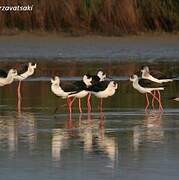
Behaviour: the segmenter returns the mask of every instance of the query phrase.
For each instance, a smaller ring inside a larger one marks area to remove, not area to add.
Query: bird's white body
[[[108,85],[106,89],[102,91],[96,92],[92,92],[94,91],[90,92],[96,96],[96,97],[101,98],[106,98],[115,94],[116,89],[118,88],[118,84],[115,84],[114,81],[111,81]]]
[[[17,71],[13,69],[10,69],[7,75],[7,77],[3,78],[1,76],[0,81],[0,86],[2,86],[10,84],[14,81],[14,79],[17,75]]]
[[[152,91],[159,90],[164,90],[164,88],[163,87],[153,88],[148,88],[140,86],[138,82],[138,76],[136,75],[135,74],[133,79],[130,78],[130,79],[133,83],[134,90],[135,88],[137,90],[141,93],[151,93]]]
[[[149,80],[160,84],[168,82],[172,82],[174,80],[172,79],[158,79],[152,76],[149,71],[149,68],[146,66],[145,68],[141,70],[142,74],[142,78],[144,79],[148,79]]]
[[[51,91],[56,95],[64,99],[67,98],[70,93],[73,93],[71,92],[65,92],[60,86],[60,78],[56,76],[55,77],[54,81],[52,78],[51,80],[51,84],[52,82],[51,87]]]
[[[16,76],[15,79],[16,80],[21,81],[27,78],[33,74],[34,74],[35,68],[36,68],[36,64],[34,65],[33,66],[31,62],[30,64],[29,62],[27,71],[21,74]]]
[[[89,92],[85,90],[79,92],[78,93],[69,95],[68,97],[71,97],[82,98],[88,95]]]

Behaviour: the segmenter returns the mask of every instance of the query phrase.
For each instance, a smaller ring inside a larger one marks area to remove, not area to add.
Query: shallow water
[[[151,112],[145,115],[143,109],[137,109],[133,110],[129,109],[123,110],[118,110],[114,112],[109,111],[103,114],[95,113],[90,117],[86,114],[80,115],[75,113],[70,120],[67,114],[57,113],[55,116],[49,113],[43,113],[39,110],[35,112],[30,112],[26,111],[18,114],[14,111],[6,111],[0,115],[0,160],[0,178],[3,179],[85,179],[153,179],[178,179],[178,174],[179,157],[178,152],[179,148],[178,144],[179,130],[178,116],[179,112],[171,109],[162,114],[158,112]]]
[[[0,88],[0,179],[12,180],[37,179],[43,180],[50,179],[54,180],[59,179],[87,179],[91,180],[110,179],[137,179],[178,179],[179,173],[178,169],[179,161],[179,109],[178,111],[179,103],[170,101],[169,102],[168,98],[178,93],[179,85],[177,75],[179,67],[179,63],[167,62],[163,63],[159,62],[155,62],[149,63],[145,61],[141,63],[136,61],[130,62],[92,62],[84,63],[80,61],[72,61],[68,60],[67,62],[57,61],[38,61],[38,69],[33,77],[22,83],[22,100],[20,106],[22,110],[18,109],[17,92],[16,94],[17,82],[5,87]],[[93,96],[92,101],[92,114],[86,114],[86,100],[83,98],[83,109],[84,113],[80,115],[78,112],[77,102],[74,103],[73,112],[71,117],[66,109],[66,104],[65,100],[59,99],[50,92],[50,77],[59,74],[63,81],[71,81],[80,79],[80,76],[86,72],[95,73],[99,68],[103,69],[114,79],[119,83],[119,88],[113,97],[104,100],[104,106],[103,113],[100,113],[98,109],[99,100]],[[168,74],[174,76],[176,81],[168,85],[162,94],[162,98],[164,106],[164,113],[159,112],[157,108],[146,113],[144,112],[145,100],[144,96],[133,90],[131,83],[128,80],[129,75],[134,74],[143,64],[148,64],[152,68],[157,68]],[[2,62],[2,67],[7,68],[14,66],[18,67],[19,62]],[[57,113],[53,113],[56,107],[58,107]]]
[[[179,134],[179,103],[168,100],[169,98],[178,94],[179,85],[178,81],[179,67],[179,43],[177,34],[172,36],[150,37],[111,38],[91,37],[79,38],[70,38],[26,36],[0,37],[0,67],[7,70],[14,67],[18,68],[20,64],[30,61],[36,62],[38,65],[35,75],[28,79],[22,83],[22,101],[18,103],[17,96],[17,81],[10,85],[0,88],[0,179],[12,180],[37,179],[43,180],[50,179],[54,180],[59,179],[87,179],[91,180],[110,179],[134,179],[138,180],[143,179],[178,179],[179,174],[178,169],[179,161],[178,146]],[[79,114],[78,109],[77,102],[74,103],[73,112],[71,116],[68,113],[65,100],[59,99],[50,92],[50,78],[56,75],[60,76],[63,81],[70,81],[79,80],[83,74],[90,73],[95,74],[99,69],[103,70],[113,79],[118,82],[119,88],[114,96],[104,100],[104,106],[103,113],[99,113],[99,100],[92,96],[92,114],[86,114],[86,100],[83,98],[83,114]],[[160,70],[170,76],[175,77],[175,81],[169,84],[162,93],[162,98],[164,109],[163,113],[159,112],[156,105],[156,110],[149,110],[146,114],[144,110],[145,104],[145,100],[144,96],[135,91],[128,79],[131,74],[139,74],[139,69],[144,65],[149,65],[150,68]],[[57,113],[53,113],[56,107],[58,107]]]

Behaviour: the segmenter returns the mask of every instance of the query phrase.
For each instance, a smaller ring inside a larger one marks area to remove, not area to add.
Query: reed
[[[65,32],[73,34],[79,34],[98,33],[110,35],[116,35],[152,31],[164,31],[171,32],[179,30],[179,0],[107,0],[39,0],[12,0],[10,1],[0,0],[0,5],[12,5],[10,6],[19,5],[34,5],[33,11],[21,12],[4,12],[0,11],[0,33],[10,30],[37,31],[61,32]]]

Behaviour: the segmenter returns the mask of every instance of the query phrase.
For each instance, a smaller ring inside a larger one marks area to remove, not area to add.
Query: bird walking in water
[[[160,99],[156,97],[153,93],[153,91],[159,91],[164,90],[164,87],[156,87],[157,84],[156,84],[151,81],[144,79],[139,79],[137,75],[134,75],[130,77],[130,81],[134,82],[133,83],[133,88],[137,90],[139,92],[146,95],[146,105],[145,110],[146,112],[150,104],[148,96],[149,93],[159,104],[159,109],[162,110],[163,110],[162,104]]]
[[[10,84],[14,81],[14,77],[15,78],[17,74],[17,70],[15,69],[10,69],[8,72],[8,73],[5,71],[1,69],[0,72],[0,86],[4,86]]]
[[[57,76],[56,75],[54,79],[51,79],[51,91],[56,95],[64,99],[67,99],[67,103],[69,110],[70,114],[72,111],[72,105],[76,97],[77,98],[79,99],[79,108],[80,112],[82,112],[81,103],[81,98],[86,96],[88,93],[88,91],[86,91],[87,87],[91,85],[92,78],[88,78],[85,74],[82,81],[78,81],[71,83],[62,83],[60,82],[60,78]],[[71,97],[73,97],[73,100],[71,100]]]
[[[171,82],[174,80],[171,78],[165,77],[167,76],[159,71],[155,70],[150,71],[148,66],[144,66],[141,71],[142,73],[142,77],[143,79],[147,79],[153,82],[160,84],[169,83],[167,82]],[[161,95],[159,90],[156,91],[154,91],[154,95],[155,97],[157,92],[158,93],[158,97],[161,102]],[[153,96],[152,101],[152,106],[154,110],[154,102],[155,98]]]
[[[94,84],[88,88],[88,91],[92,94],[96,96],[98,98],[100,98],[100,110],[102,113],[103,107],[103,99],[114,95],[118,87],[118,84],[116,82],[112,81],[101,81],[99,82],[95,84]]]

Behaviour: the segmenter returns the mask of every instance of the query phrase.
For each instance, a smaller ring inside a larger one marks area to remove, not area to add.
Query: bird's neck
[[[138,81],[138,80],[137,78],[134,82],[133,80],[133,87],[138,87],[139,86]]]
[[[28,68],[28,72],[29,74],[33,74],[34,72],[34,68],[30,68],[32,67]]]
[[[13,81],[14,77],[13,78],[12,74],[8,73],[8,74],[6,78],[7,81],[9,82]]]
[[[147,78],[151,75],[147,72],[143,72],[142,74],[142,78]]]

